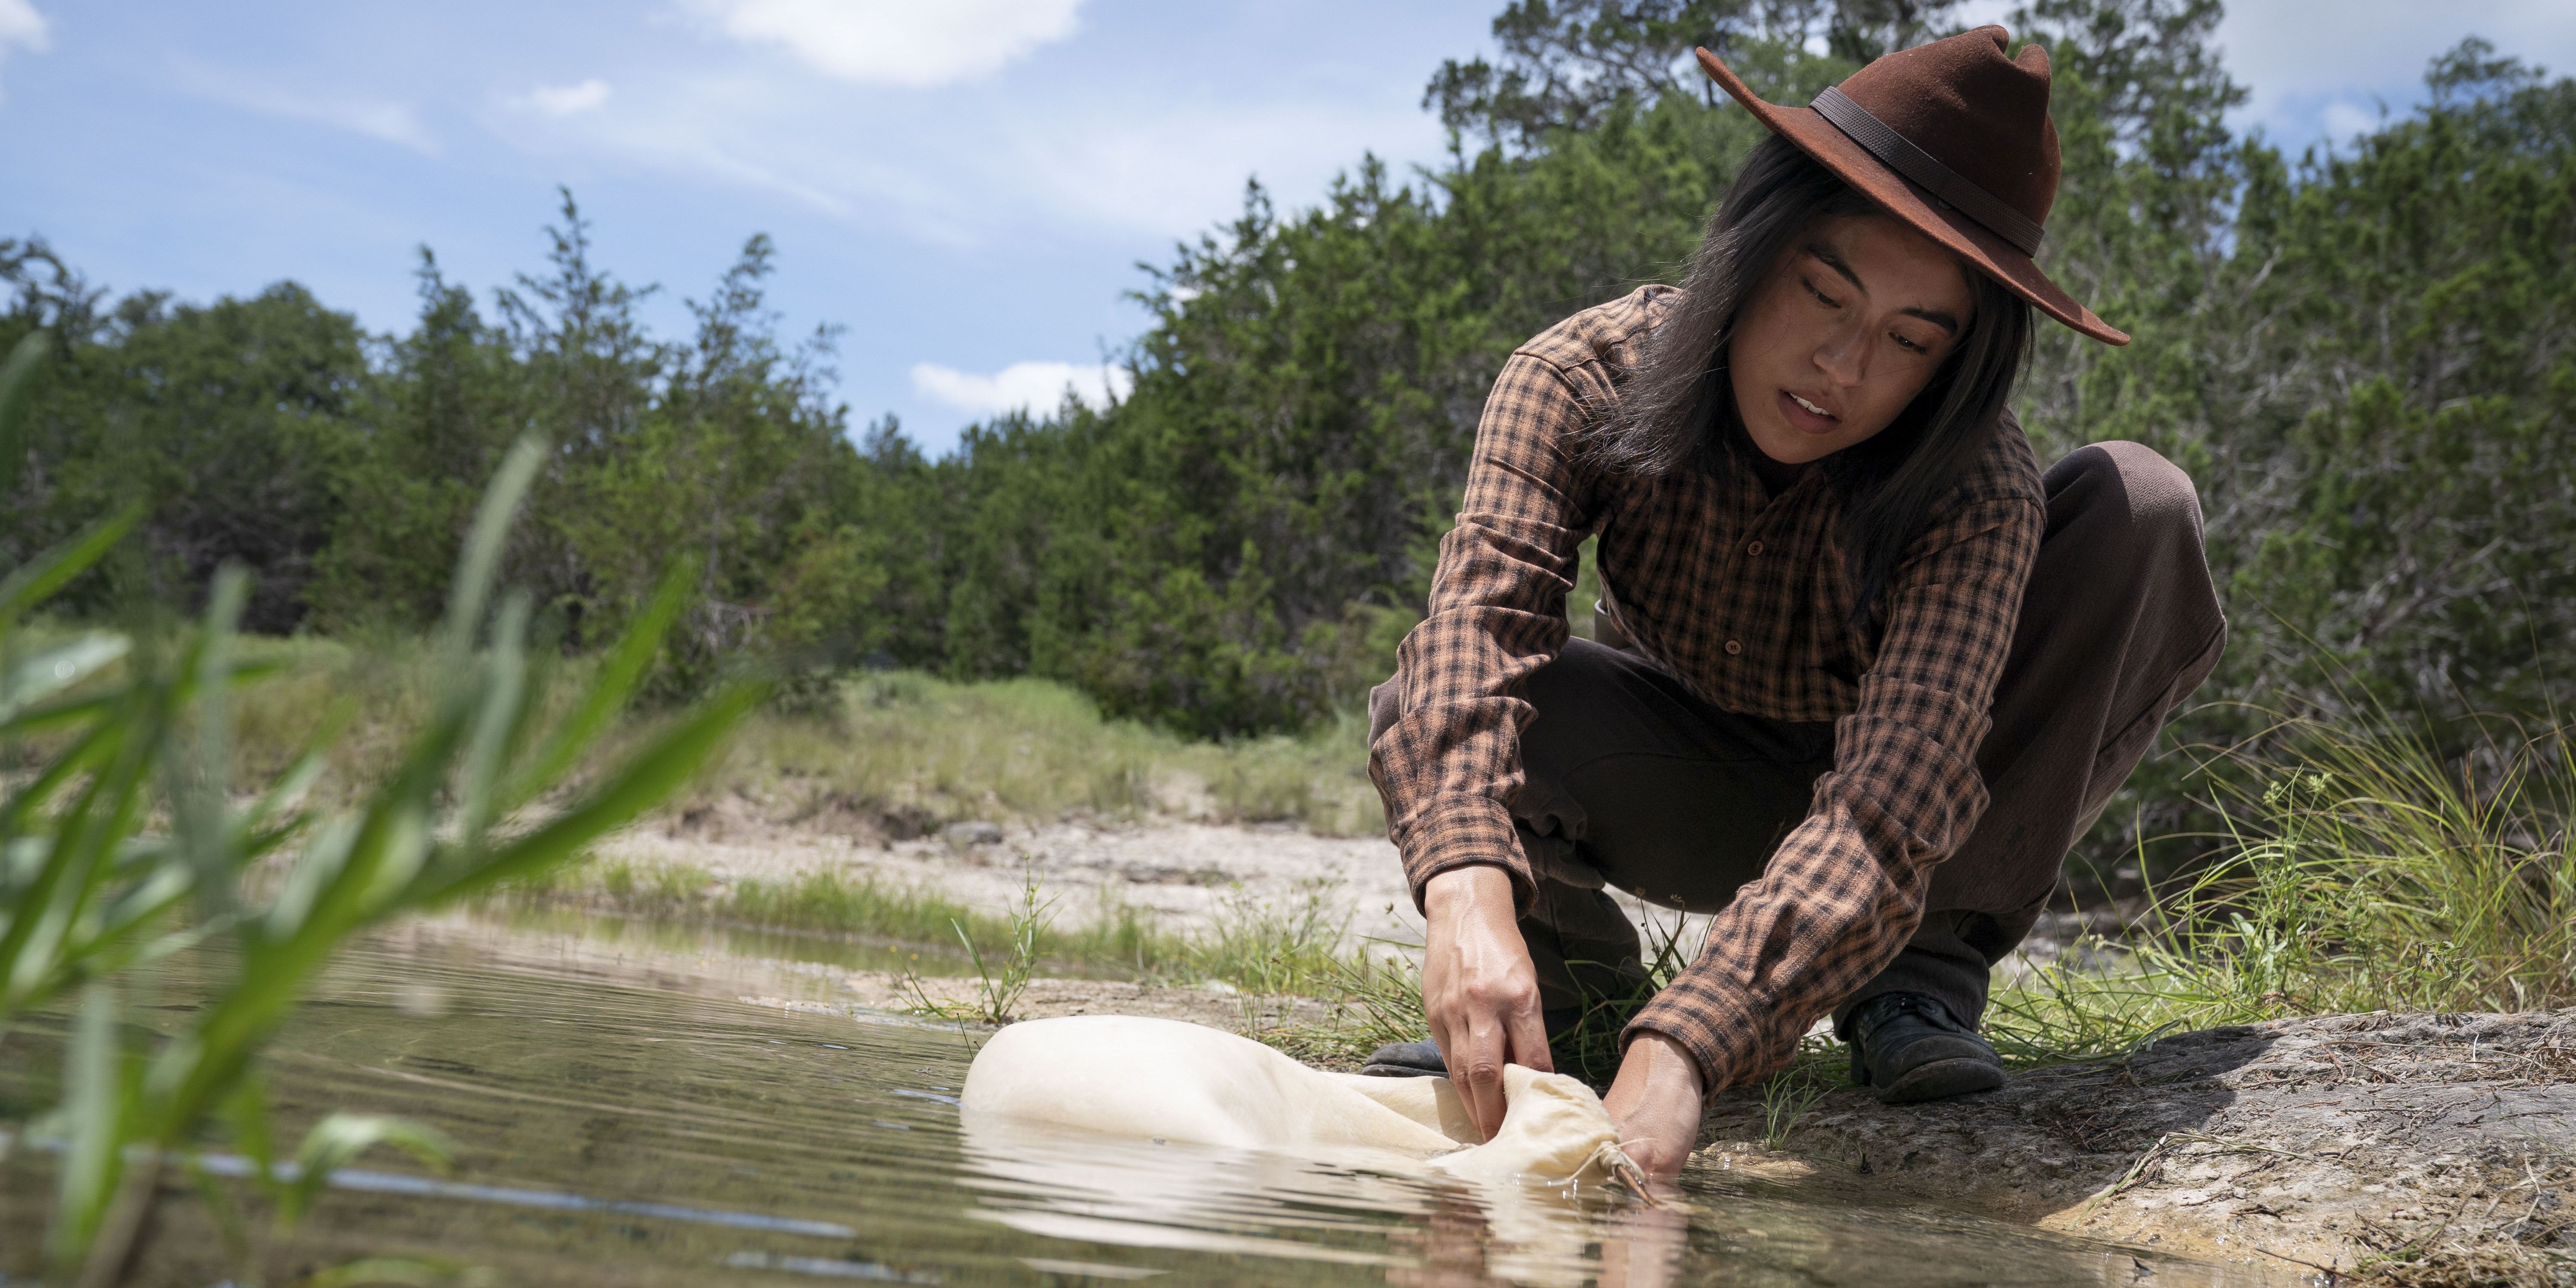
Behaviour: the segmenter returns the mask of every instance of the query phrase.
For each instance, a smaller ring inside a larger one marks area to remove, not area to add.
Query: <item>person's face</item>
[[[1958,259],[1929,237],[1889,217],[1863,216],[1820,219],[1799,236],[1748,302],[1732,335],[1729,368],[1736,406],[1752,442],[1768,457],[1785,465],[1811,462],[1881,433],[1926,386],[1972,322],[1973,292]]]

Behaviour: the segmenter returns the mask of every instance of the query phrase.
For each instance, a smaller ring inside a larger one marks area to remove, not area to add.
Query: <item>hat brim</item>
[[[2106,323],[2048,278],[2030,255],[1887,166],[1812,108],[1787,108],[1764,101],[1707,49],[1699,48],[1695,56],[1706,74],[1773,132],[1785,138],[1897,218],[1929,236],[2048,315],[2091,338],[2113,345],[2126,345],[2131,337]]]

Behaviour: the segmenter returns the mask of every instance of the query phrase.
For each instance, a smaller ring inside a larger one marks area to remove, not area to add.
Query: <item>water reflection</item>
[[[262,1274],[275,1282],[361,1255],[410,1254],[495,1266],[507,1282],[535,1284],[776,1284],[811,1278],[913,1283],[1165,1282],[1624,1285],[2222,1284],[2256,1282],[2245,1274],[1964,1217],[1801,1204],[1721,1176],[1691,1178],[1672,1206],[1653,1209],[1616,1193],[1469,1186],[1362,1156],[1311,1158],[1110,1141],[960,1120],[954,1103],[974,1037],[889,1016],[812,1015],[634,986],[591,964],[578,971],[498,970],[468,944],[395,939],[352,955],[283,1036],[270,1078],[290,1131],[331,1107],[407,1114],[445,1130],[464,1146],[454,1177],[417,1176],[371,1154]],[[172,1196],[145,1282],[201,1285],[233,1276],[194,1198]],[[50,1162],[19,1149],[0,1164],[0,1272],[23,1274]],[[0,1107],[17,1118],[48,1097],[59,1050],[41,1019],[0,1061]],[[163,986],[177,1006],[188,990],[184,973]]]

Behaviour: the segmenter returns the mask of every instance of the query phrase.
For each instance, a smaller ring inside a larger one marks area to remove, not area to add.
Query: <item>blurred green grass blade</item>
[[[461,553],[442,627],[443,651],[449,673],[456,673],[470,654],[497,576],[499,562],[517,511],[530,488],[543,461],[544,447],[535,437],[523,437],[510,449],[485,493]]]
[[[665,636],[685,605],[695,579],[696,561],[683,557],[668,570],[653,595],[600,664],[594,683],[578,706],[514,780],[498,805],[503,812],[514,809],[553,786],[612,723],[653,661]]]
[[[251,1178],[255,1188],[273,1198],[277,1191],[275,1139],[268,1111],[265,1082],[256,1069],[245,1073],[225,1099],[222,1116],[232,1129],[234,1143],[254,1164]]]
[[[467,737],[458,777],[458,836],[468,849],[479,849],[497,810],[496,784],[505,763],[511,738],[520,731],[528,689],[528,669],[523,645],[530,615],[530,601],[523,591],[508,595],[496,620],[484,677],[483,701]]]
[[[288,839],[309,820],[309,813],[298,812],[279,825],[270,824],[283,811],[293,810],[329,768],[328,739],[316,739],[318,745],[309,746],[260,797],[231,821],[235,851],[245,861],[258,858]]]
[[[92,565],[139,524],[146,510],[138,501],[60,545],[38,555],[0,580],[0,628],[5,628]]]
[[[87,986],[66,1053],[64,1126],[68,1143],[58,1176],[57,1205],[48,1241],[50,1256],[58,1266],[78,1261],[94,1236],[120,1181],[127,1122],[118,1034],[118,993],[112,983],[100,980]]]
[[[69,929],[86,886],[96,817],[111,789],[103,775],[88,784],[48,838],[43,860],[29,881],[16,891],[7,930],[0,933],[0,1018],[43,999],[45,985],[52,979],[56,947]]]
[[[19,836],[35,829],[31,826],[53,800],[56,792],[94,770],[99,763],[117,756],[131,732],[126,725],[117,722],[104,722],[87,733],[33,779],[19,787],[0,808],[0,835]]]
[[[432,1169],[444,1172],[457,1147],[452,1139],[428,1126],[396,1117],[335,1112],[313,1125],[298,1150],[296,1177],[280,1193],[279,1223],[286,1227],[297,1223],[334,1172],[379,1143],[398,1147]]]
[[[94,631],[19,660],[0,676],[0,722],[6,722],[28,706],[76,685],[128,654],[132,645],[125,636]]]
[[[590,843],[655,806],[692,778],[736,723],[763,700],[770,687],[759,681],[728,685],[675,726],[662,732],[581,804],[494,853],[489,858],[422,889],[405,901],[423,906],[480,893],[500,883],[532,876],[577,854]]]
[[[183,1058],[170,1052],[154,1066],[154,1087],[166,1097],[170,1123],[192,1122],[247,1067],[249,1059],[346,936],[396,906],[392,894],[411,877],[430,842],[428,814],[436,783],[421,784],[424,771],[444,764],[454,740],[451,720],[444,736],[434,737],[363,817],[344,827],[325,829],[304,852],[266,918],[243,924],[256,930],[245,942],[242,966],[234,984],[205,1011],[196,1031],[203,1048]]]
[[[103,713],[123,699],[125,693],[118,691],[37,705],[0,721],[0,738],[21,738],[50,732],[76,725]]]

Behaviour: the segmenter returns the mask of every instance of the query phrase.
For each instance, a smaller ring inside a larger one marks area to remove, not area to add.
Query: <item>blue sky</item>
[[[380,332],[409,325],[416,247],[432,246],[453,279],[486,290],[540,264],[557,183],[571,185],[595,223],[600,260],[630,281],[661,283],[654,322],[678,332],[682,298],[703,293],[754,231],[778,242],[774,301],[794,331],[840,323],[842,391],[859,423],[890,410],[932,451],[995,409],[1103,381],[1102,355],[1135,335],[1142,315],[1119,297],[1174,245],[1231,216],[1255,174],[1288,205],[1309,202],[1366,150],[1402,163],[1435,161],[1443,142],[1418,105],[1421,84],[1442,58],[1480,52],[1499,0],[1196,0],[632,0],[404,5],[333,0],[0,0],[0,236],[40,233],[100,284],[206,299],[292,277]],[[2552,70],[2576,72],[2576,5],[2564,0],[2245,0],[2221,32],[2232,70],[2256,92],[2240,121],[2292,144],[2351,133],[2415,100],[2426,56],[2473,32]],[[2009,0],[1969,0],[1974,17],[2000,15]]]

